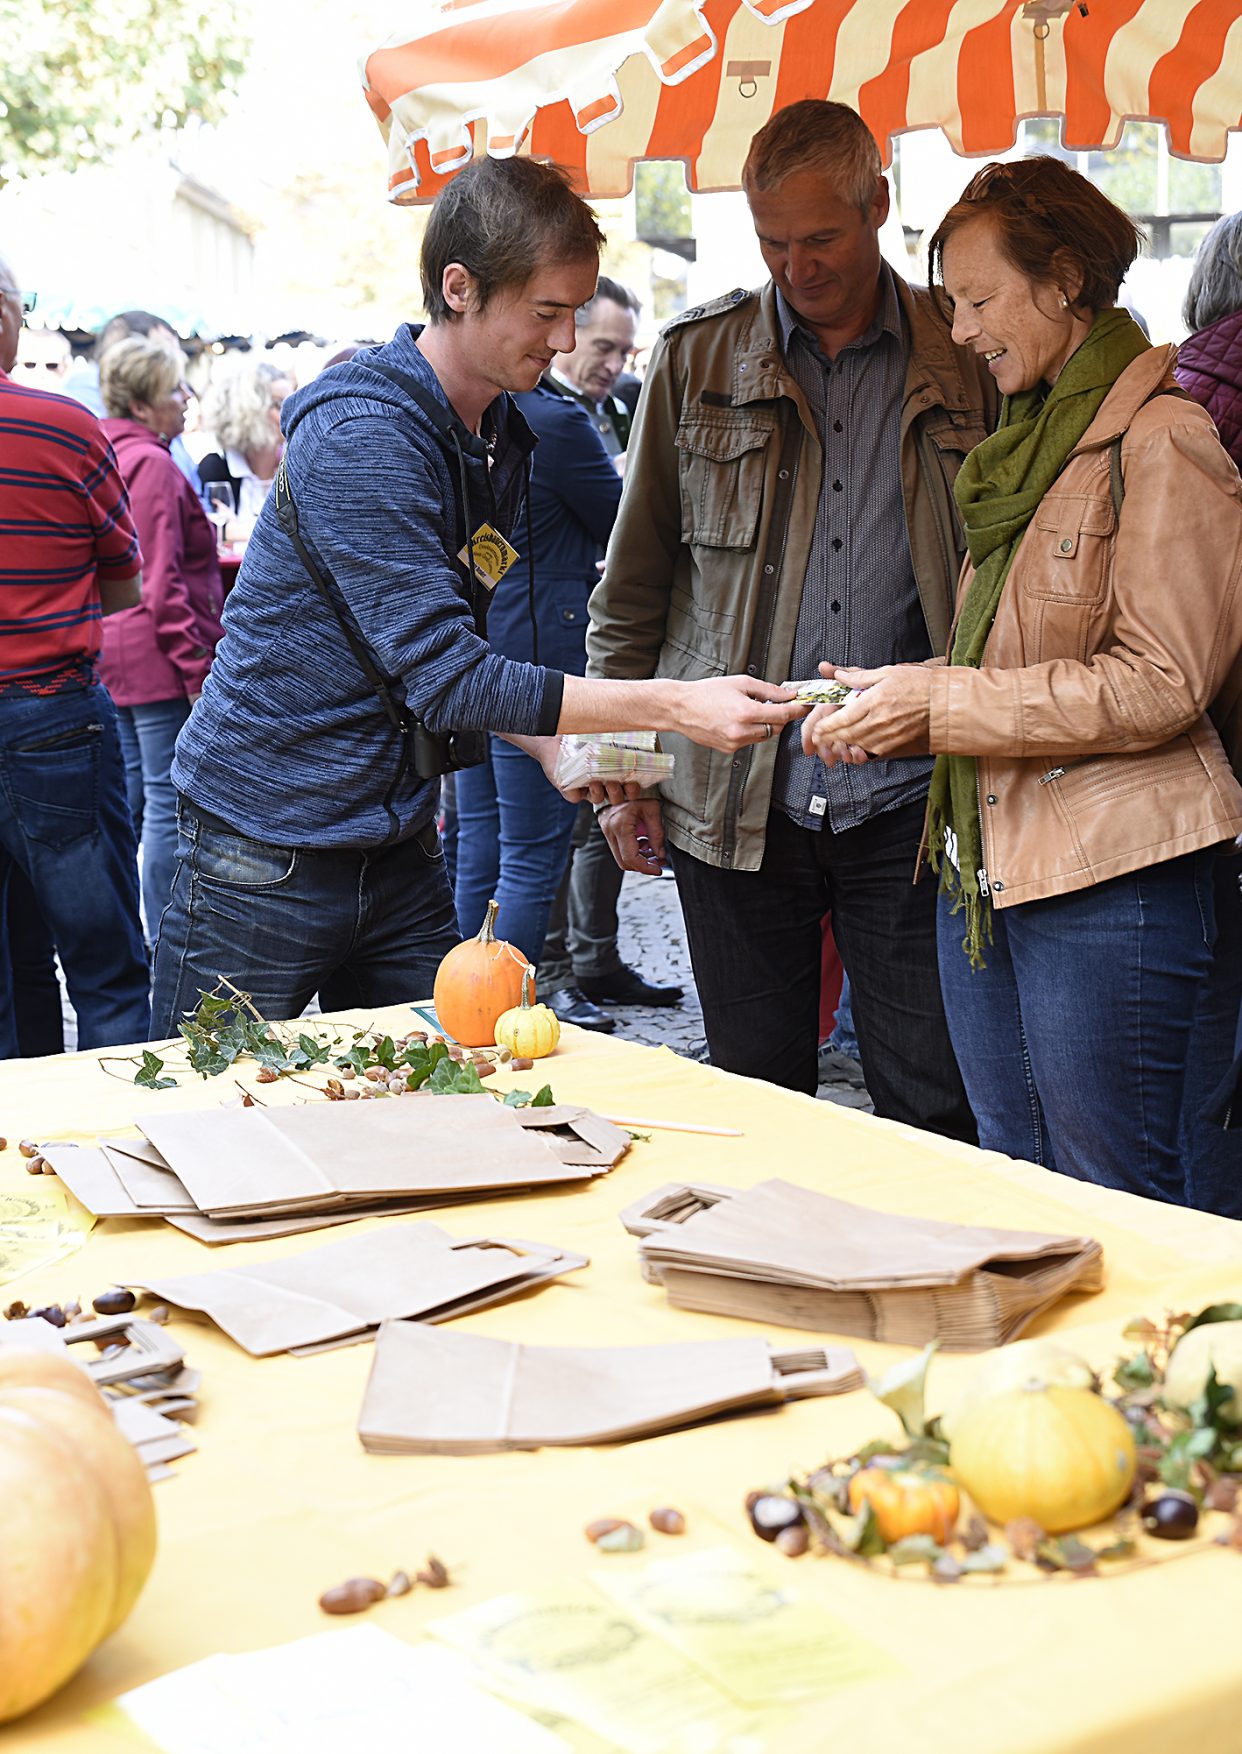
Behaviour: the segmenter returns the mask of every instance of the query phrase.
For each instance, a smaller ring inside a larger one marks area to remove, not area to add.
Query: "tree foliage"
[[[15,176],[99,161],[136,138],[185,125],[190,119],[218,120],[237,90],[248,44],[233,6],[207,6],[199,0],[0,0],[0,42],[6,44],[0,76],[0,183]]]

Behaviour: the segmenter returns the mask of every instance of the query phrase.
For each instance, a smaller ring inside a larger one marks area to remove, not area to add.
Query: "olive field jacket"
[[[601,581],[591,596],[587,674],[593,678],[696,678],[745,673],[779,684],[787,678],[815,523],[824,460],[813,416],[781,353],[775,286],[770,282],[758,293],[737,290],[668,324],[652,354],[628,451],[624,492]],[[954,346],[939,298],[895,278],[910,341],[900,429],[901,468],[910,551],[932,651],[945,650],[964,547],[951,489],[963,459],[994,425],[999,399],[981,360]],[[762,861],[777,749],[776,738],[730,756],[667,734],[661,744],[677,758],[675,771],[660,789],[668,838],[681,849],[713,866],[755,871]]]

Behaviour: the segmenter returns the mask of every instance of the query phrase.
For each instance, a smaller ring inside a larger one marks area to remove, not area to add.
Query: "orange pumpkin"
[[[32,1352],[0,1351],[0,1723],[28,1711],[55,1692],[130,1612],[152,1567],[156,1537],[154,1509],[145,1469],[97,1390],[80,1369],[63,1357]]]
[[[871,1504],[879,1531],[885,1542],[890,1544],[914,1534],[928,1534],[942,1544],[949,1539],[959,1514],[960,1498],[957,1487],[946,1477],[930,1472],[872,1466],[861,1469],[851,1478],[848,1493],[850,1508],[856,1515],[865,1503]]]
[[[441,961],[434,984],[434,1004],[437,1017],[445,1032],[465,1047],[494,1046],[496,1023],[502,1014],[520,1004],[523,978],[529,959],[514,946],[495,937],[494,926],[499,904],[491,900],[478,935],[454,947]],[[533,981],[529,997],[535,998]]]

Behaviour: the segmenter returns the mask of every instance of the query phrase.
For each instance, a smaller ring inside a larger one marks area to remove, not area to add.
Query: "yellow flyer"
[[[898,1660],[828,1610],[799,1599],[794,1591],[764,1575],[733,1549],[719,1546],[652,1563],[640,1570],[598,1570],[592,1580],[636,1622],[679,1651],[744,1707],[763,1708],[808,1697],[828,1695],[845,1687],[904,1672]]]

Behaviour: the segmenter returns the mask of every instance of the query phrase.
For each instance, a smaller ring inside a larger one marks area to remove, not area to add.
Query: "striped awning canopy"
[[[983,156],[1011,147],[1021,118],[1061,114],[1066,146],[1079,149],[1114,146],[1127,118],[1163,120],[1175,155],[1220,161],[1229,129],[1242,127],[1242,0],[438,0],[420,10],[415,30],[398,33],[363,62],[365,92],[388,143],[390,197],[397,202],[427,201],[476,152],[533,154],[572,167],[585,193],[620,196],[630,188],[636,159],[683,158],[693,190],[736,189],[749,140],[775,109],[804,97],[830,97],[858,108],[890,159],[892,136],[914,128],[940,127],[958,153]]]

